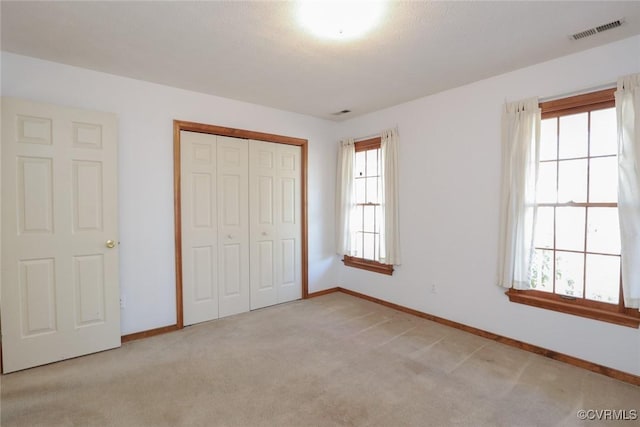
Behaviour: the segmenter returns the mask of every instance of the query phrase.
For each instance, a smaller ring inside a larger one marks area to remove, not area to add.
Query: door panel
[[[39,158],[18,156],[18,180],[17,184],[18,202],[17,206],[18,230],[19,234],[30,233],[44,233],[49,234],[53,233],[53,171],[51,158]]]
[[[75,233],[85,231],[101,231],[102,229],[103,196],[102,191],[102,178],[103,174],[102,169],[102,163],[98,162],[78,161],[73,161],[73,230]]]
[[[296,258],[296,247],[294,239],[281,239],[282,249],[282,279],[281,286],[290,286],[295,284],[296,275],[295,273],[297,261]]]
[[[16,120],[17,142],[21,143],[33,144],[52,145],[52,119],[16,114]]]
[[[194,173],[191,175],[192,185],[192,225],[194,229],[210,229],[215,226],[214,217],[211,206],[215,206],[212,199],[214,194],[213,189],[215,181],[211,173]]]
[[[205,134],[181,131],[181,138],[182,249],[183,295],[183,316],[185,326],[218,318],[218,279],[216,266],[218,257],[217,238],[217,201],[216,197],[217,181],[216,137]]]
[[[55,297],[56,293],[55,284],[55,260],[52,258],[24,261],[19,262],[20,274],[20,280],[19,284],[21,289],[20,307],[22,315],[22,333],[24,337],[47,333],[56,331],[56,306]]]
[[[216,295],[217,291],[214,286],[215,283],[213,274],[215,269],[213,263],[215,261],[213,257],[214,251],[213,246],[207,246],[203,247],[197,247],[192,249],[193,257],[193,273],[195,292],[194,299],[196,302],[209,301],[213,300],[217,301]]]
[[[241,211],[242,198],[245,194],[240,188],[240,183],[243,177],[239,175],[222,174],[221,179],[221,184],[220,189],[222,196],[223,215],[221,225],[224,228],[235,228],[241,225]]]
[[[218,279],[220,284],[219,293],[219,316],[222,317],[248,311],[250,307],[249,271],[249,215],[248,192],[248,141],[235,138],[217,136],[218,172],[218,181],[217,196],[219,212],[218,227],[219,238],[218,243]]]
[[[277,148],[277,163],[280,167],[277,172],[277,179],[281,190],[280,201],[280,213],[277,217],[279,221],[277,225],[280,268],[279,281],[276,285],[278,289],[278,303],[295,300],[302,297],[301,240],[301,147],[279,144]]]
[[[2,106],[2,298],[1,305],[4,373],[120,346],[120,319],[118,269],[118,247],[106,248],[105,241],[118,241],[117,216],[117,127],[115,115],[67,108],[3,97]]]
[[[277,229],[275,222],[277,203],[276,199],[278,191],[275,186],[276,178],[276,163],[277,145],[265,142],[251,140],[250,145],[249,156],[250,168],[250,192],[251,210],[250,214],[251,228],[250,232],[251,262],[250,268],[251,280],[251,310],[277,304],[277,289],[275,285],[278,281],[278,253],[276,241]]]
[[[272,241],[260,241],[262,242],[257,242],[258,252],[257,263],[258,272],[257,277],[258,282],[256,285],[260,291],[272,290],[274,286],[274,250]]]
[[[227,298],[240,295],[242,288],[241,277],[242,279],[242,266],[240,262],[242,249],[240,244],[224,244],[224,262],[221,266],[222,274],[224,278],[223,285],[223,297]]]
[[[250,201],[252,205],[251,212],[251,308],[255,309],[301,298],[301,227],[300,220],[301,210],[300,197],[301,173],[300,169],[301,151],[300,147],[250,140]]]
[[[258,220],[260,225],[273,225],[273,212],[274,208],[273,203],[274,194],[273,187],[273,182],[274,178],[271,176],[258,176],[258,195],[257,206],[252,207],[258,210]]]
[[[96,124],[83,123],[73,122],[73,136],[74,146],[80,148],[91,148],[98,149],[102,148],[102,137],[101,126]]]
[[[284,177],[281,180],[282,189],[281,192],[281,220],[283,224],[295,224],[296,211],[295,206],[296,201],[295,188],[295,182],[294,178]]]
[[[74,269],[73,273],[76,290],[75,294],[76,298],[76,326],[79,327],[104,321],[104,307],[105,303],[104,298],[105,291],[104,274],[104,263],[103,256],[99,254],[98,255],[78,256],[74,257]]]

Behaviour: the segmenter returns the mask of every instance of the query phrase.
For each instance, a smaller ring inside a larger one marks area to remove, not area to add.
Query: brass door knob
[[[106,243],[106,247],[112,249],[110,248],[114,248],[116,244],[115,241],[111,240],[107,240]]]

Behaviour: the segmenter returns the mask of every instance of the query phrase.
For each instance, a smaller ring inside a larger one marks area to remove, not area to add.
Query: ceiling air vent
[[[619,27],[624,23],[624,19],[619,19],[593,28],[592,28],[576,33],[570,36],[571,39],[576,40],[591,36],[604,31]]]

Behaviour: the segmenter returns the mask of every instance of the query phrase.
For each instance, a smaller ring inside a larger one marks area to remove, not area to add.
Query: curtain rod
[[[382,137],[380,133],[375,133],[377,134],[373,134],[361,137],[355,138],[354,137],[354,141],[358,142],[359,141],[370,139],[378,137]]]
[[[616,88],[616,82],[612,83],[609,83],[589,88],[566,93],[557,95],[550,96],[539,99],[539,102],[547,102],[569,97],[607,89]]]
[[[374,138],[379,137],[381,137],[381,135],[383,131],[380,131],[380,132],[361,137],[355,138],[354,139],[355,142]],[[392,129],[395,129],[397,132],[398,130],[398,125],[397,125]]]

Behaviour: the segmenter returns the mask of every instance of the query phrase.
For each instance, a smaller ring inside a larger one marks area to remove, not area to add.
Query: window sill
[[[392,275],[394,270],[393,265],[383,264],[379,262],[365,259],[348,256],[345,255],[343,261],[345,266],[347,266],[362,269],[369,271],[387,275]]]
[[[565,300],[558,296],[546,295],[540,295],[539,291],[521,290],[511,289],[505,292],[511,302],[513,302],[546,309],[615,324],[635,328],[639,328],[640,324],[640,315],[637,311],[627,309],[627,312],[622,312],[580,305],[571,300]]]

